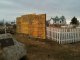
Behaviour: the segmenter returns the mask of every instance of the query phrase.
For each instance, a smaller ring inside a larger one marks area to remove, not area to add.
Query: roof
[[[62,16],[60,18],[57,16],[54,18],[51,17],[50,21],[52,18],[52,20],[57,21],[61,20],[64,21],[66,19],[64,18],[66,17]]]
[[[59,21],[60,19],[56,16],[55,18],[50,18],[55,21]]]

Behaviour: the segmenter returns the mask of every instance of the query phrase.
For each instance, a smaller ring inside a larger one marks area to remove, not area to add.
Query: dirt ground
[[[45,40],[43,41],[40,39],[29,39],[25,36],[15,35],[14,36],[16,39],[17,40],[25,44],[26,45],[27,55],[28,59],[31,60],[80,60],[80,42],[71,44],[64,44],[66,45],[58,44],[57,42],[49,40]]]

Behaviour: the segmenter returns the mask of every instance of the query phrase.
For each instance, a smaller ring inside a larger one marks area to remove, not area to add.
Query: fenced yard
[[[79,42],[80,40],[80,28],[57,28],[51,27],[47,27],[46,32],[47,30],[47,38],[57,42],[60,44],[64,44],[71,43]]]

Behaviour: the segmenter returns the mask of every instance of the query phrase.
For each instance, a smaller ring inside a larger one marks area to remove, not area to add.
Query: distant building
[[[61,16],[60,19],[57,15],[55,18],[52,18],[49,20],[53,20],[53,24],[57,24],[64,25],[66,24],[66,20],[64,16]]]
[[[15,22],[11,22],[11,25],[15,25],[16,23]]]
[[[17,33],[21,33],[26,34],[32,37],[37,38],[45,39],[46,37],[46,28],[45,30],[46,24],[45,26],[46,20],[46,14],[38,14],[40,15],[32,14],[27,14],[29,15],[24,15],[20,17],[17,17],[16,22],[17,29]]]

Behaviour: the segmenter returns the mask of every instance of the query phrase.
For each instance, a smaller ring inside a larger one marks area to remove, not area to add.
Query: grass
[[[42,41],[41,42],[39,38],[39,40],[37,39],[38,40],[33,39],[29,39],[25,36],[15,35],[14,36],[16,39],[17,40],[25,44],[26,45],[27,55],[29,60],[80,60],[80,43],[69,44],[61,45],[63,44],[58,44],[57,42],[49,40]]]

